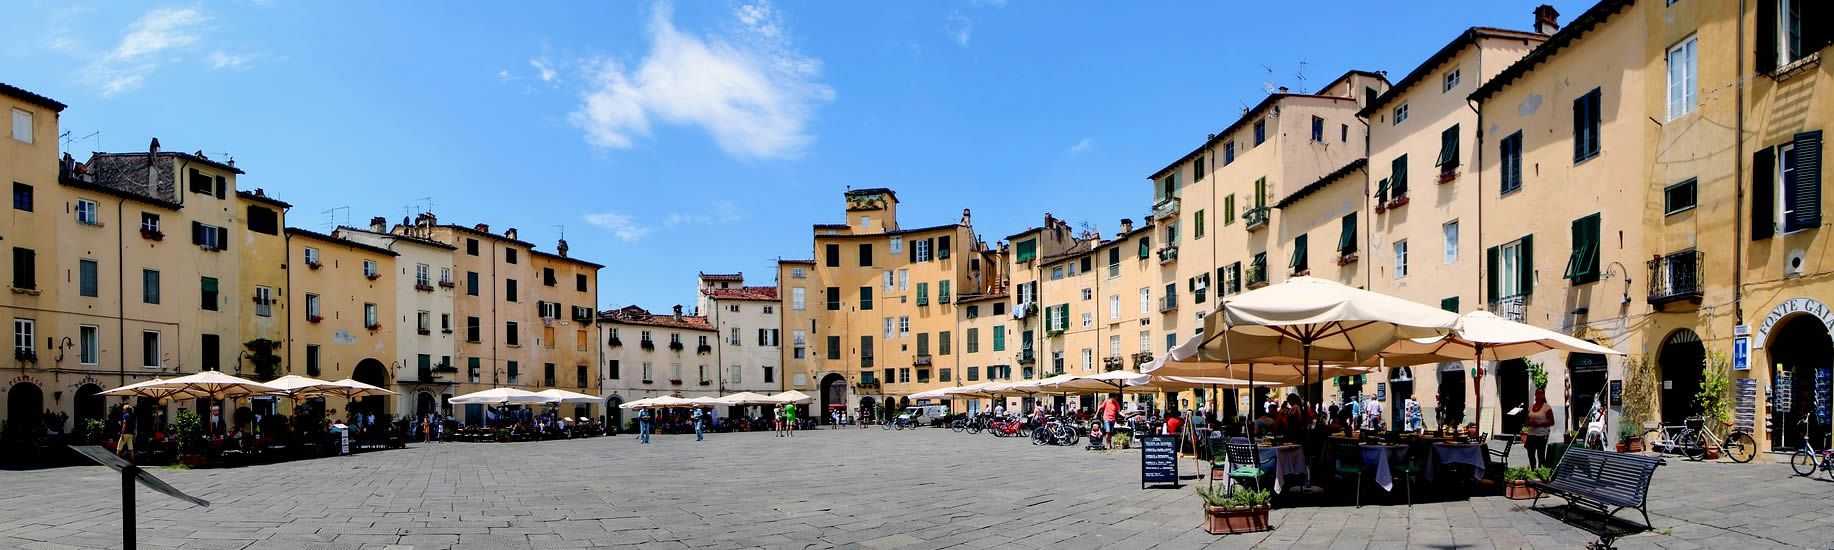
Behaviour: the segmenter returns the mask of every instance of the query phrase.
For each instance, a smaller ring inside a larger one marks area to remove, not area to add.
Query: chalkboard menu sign
[[[1622,406],[1623,380],[1611,380],[1609,383],[1609,406]]]
[[[1143,488],[1149,484],[1160,483],[1177,484],[1179,479],[1177,456],[1177,435],[1147,435],[1142,437],[1142,480]]]

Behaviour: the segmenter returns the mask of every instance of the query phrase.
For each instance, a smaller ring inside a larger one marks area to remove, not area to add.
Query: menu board
[[[1609,406],[1622,406],[1623,380],[1611,380],[1609,383]]]
[[[1156,483],[1178,484],[1177,435],[1147,435],[1142,437],[1142,487]]]
[[[1756,431],[1754,427],[1757,414],[1757,405],[1759,401],[1757,380],[1752,378],[1736,378],[1734,382],[1733,421],[1735,425],[1735,429],[1751,433]]]

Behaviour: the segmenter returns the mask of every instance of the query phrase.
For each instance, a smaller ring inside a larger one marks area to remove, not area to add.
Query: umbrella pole
[[[1477,343],[1474,347],[1476,352],[1474,361],[1477,376],[1472,385],[1475,394],[1476,404],[1473,425],[1481,427],[1482,409],[1482,392],[1481,381],[1483,377],[1484,371],[1482,364],[1482,352],[1483,346]]]

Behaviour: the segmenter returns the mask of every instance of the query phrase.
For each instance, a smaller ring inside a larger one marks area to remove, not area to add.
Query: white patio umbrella
[[[396,395],[396,392],[347,378],[332,382],[326,387],[318,391],[325,394],[339,396],[347,399],[354,399],[364,397],[377,396]]]
[[[1416,364],[1465,360],[1498,362],[1522,358],[1548,351],[1563,351],[1607,355],[1624,355],[1624,353],[1557,332],[1502,318],[1485,311],[1475,311],[1459,316],[1457,324],[1451,334],[1436,338],[1401,340],[1380,354],[1382,359],[1392,362],[1409,362]],[[1473,422],[1481,426],[1482,394],[1480,389],[1477,393],[1477,412]]]
[[[1119,370],[1086,375],[1065,375],[1062,380],[1048,379],[1039,382],[1041,386],[1051,390],[1078,393],[1104,393],[1122,391],[1127,387],[1144,383],[1152,376],[1133,371]]]
[[[811,397],[799,391],[790,390],[769,396],[770,399],[775,403],[789,404],[790,403],[806,403],[812,401]]]
[[[1247,363],[1251,372],[1257,363],[1310,365],[1328,362],[1354,364],[1371,358],[1401,339],[1438,337],[1450,332],[1458,322],[1458,315],[1437,308],[1312,277],[1298,277],[1224,299],[1216,312],[1206,317],[1204,333],[1171,351],[1168,360],[1146,365],[1141,372],[1165,375],[1218,376],[1218,364]]]
[[[552,398],[548,396],[513,388],[496,388],[461,395],[450,398],[449,402],[456,405],[469,404],[501,405],[506,404],[535,404],[546,403]],[[634,403],[625,403],[629,406]]]
[[[639,399],[619,404],[619,408],[624,409],[638,409],[647,407],[654,398],[646,398],[642,399]]]
[[[275,387],[215,371],[202,371],[197,373],[163,380],[162,385],[185,388],[187,394],[174,395],[174,399],[202,398],[221,399],[244,396],[269,394],[277,390]]]
[[[768,405],[778,403],[769,396],[752,392],[739,392],[717,398],[723,403],[729,405]]]
[[[263,383],[276,389],[275,394],[286,397],[297,397],[314,393],[319,389],[334,386],[332,382],[296,375],[288,375]]]
[[[947,387],[910,394],[909,397],[915,399],[930,399],[947,397],[952,394],[953,387]]]
[[[160,378],[153,379],[108,390],[100,393],[100,395],[142,397],[156,400],[165,400],[182,393],[191,393],[191,390],[183,386],[176,386],[167,384],[167,380]]]
[[[533,393],[555,399],[552,403],[596,403],[601,400],[596,396],[563,390],[556,388],[539,391]]]

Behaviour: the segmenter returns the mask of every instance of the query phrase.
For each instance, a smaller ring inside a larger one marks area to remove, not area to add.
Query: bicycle
[[[1810,477],[1818,470],[1830,472],[1830,477],[1834,477],[1834,450],[1826,449],[1817,451],[1805,438],[1802,449],[1798,449],[1792,456],[1791,461],[1792,468],[1798,476]],[[1806,416],[1800,423],[1806,429],[1808,420]]]
[[[1652,439],[1651,450],[1680,454],[1693,461],[1704,460],[1709,448],[1716,449],[1724,456],[1738,463],[1747,463],[1755,457],[1757,445],[1752,437],[1742,430],[1733,430],[1722,439],[1712,431],[1704,429],[1705,417],[1695,416],[1686,419],[1682,426],[1664,426],[1660,431],[1669,438],[1663,439]],[[1735,424],[1727,421],[1719,421],[1724,426],[1729,428]],[[1653,430],[1645,434],[1657,432]]]

